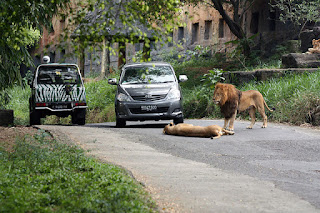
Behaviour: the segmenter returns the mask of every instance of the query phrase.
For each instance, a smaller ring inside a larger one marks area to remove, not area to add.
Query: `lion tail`
[[[264,99],[264,104],[269,111],[272,112],[276,109],[274,108],[270,109]]]

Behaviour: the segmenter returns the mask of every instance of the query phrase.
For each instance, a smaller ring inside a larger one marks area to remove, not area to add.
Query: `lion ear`
[[[174,125],[171,121],[169,125],[171,126],[175,126]]]

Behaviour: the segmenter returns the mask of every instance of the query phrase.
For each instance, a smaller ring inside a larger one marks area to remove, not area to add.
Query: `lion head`
[[[165,134],[167,134],[171,132],[174,127],[174,125],[171,121],[169,124],[164,127],[163,132]]]
[[[229,100],[238,99],[238,95],[237,90],[233,85],[229,84],[217,83],[215,87],[213,98],[214,103],[218,105],[222,106]]]
[[[233,116],[238,106],[241,94],[241,91],[235,88],[233,85],[229,84],[217,83],[215,87],[213,98],[214,103],[220,106],[221,113],[226,117],[224,118],[229,118]]]

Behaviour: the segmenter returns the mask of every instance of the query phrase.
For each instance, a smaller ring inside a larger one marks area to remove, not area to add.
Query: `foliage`
[[[281,78],[277,78],[262,82],[252,82],[237,88],[243,91],[248,90],[257,90],[261,92],[264,97],[266,102],[270,108],[275,108],[274,112],[266,111],[269,121],[291,123],[296,125],[300,125],[308,121],[308,115],[320,105],[320,85],[317,80],[320,78],[320,72],[310,73],[306,73],[302,74],[288,74]],[[212,100],[213,90],[204,85],[200,85],[193,88],[183,88],[183,96],[184,98],[183,103],[185,116],[188,118],[199,118],[206,117],[221,118],[223,117],[220,112],[219,107],[213,105]],[[248,120],[248,112],[243,112],[238,116]],[[257,113],[258,119],[261,119],[260,115]]]
[[[58,8],[63,8],[69,0],[51,0],[53,1],[35,0],[28,1],[20,0],[2,0],[0,4],[0,30],[1,34],[0,39],[0,92],[3,92],[4,89],[13,85],[17,82],[21,84],[21,78],[19,70],[21,64],[25,64],[27,66],[31,66],[33,63],[28,51],[28,47],[34,45],[40,37],[40,33],[41,25],[48,25],[50,22],[52,17],[58,10]]]
[[[283,22],[290,22],[297,26],[300,26],[302,30],[307,22],[311,22],[316,23],[320,21],[320,0],[310,0],[306,1],[290,0],[275,0],[271,5],[271,6],[280,10],[281,12],[279,19]]]
[[[298,75],[293,75],[289,74],[288,76],[278,79],[272,79],[266,82],[258,82],[260,83],[253,82],[242,87],[241,90],[248,90],[252,89],[260,91],[264,97],[268,105],[277,109],[271,113],[267,112],[270,120],[281,122],[287,122],[299,125],[307,121],[306,117],[310,111],[320,105],[320,85],[317,80],[320,76],[319,72],[314,73],[306,73]]]
[[[211,89],[214,89],[216,83],[222,81],[226,80],[225,79],[222,75],[223,75],[223,70],[219,69],[212,69],[214,70],[209,70],[207,74],[204,74],[202,80],[201,80],[204,84],[204,86],[206,86]]]
[[[101,163],[94,159],[86,157],[85,153],[82,149],[62,144],[52,139],[50,135],[43,131],[41,131],[32,137],[28,136],[22,139],[18,139],[14,148],[9,153],[0,148],[0,212],[155,212],[155,205],[143,190],[143,188],[121,169],[115,166]]]
[[[194,49],[195,50],[187,50],[186,53],[187,55],[191,56],[191,59],[206,58],[210,57],[211,55],[211,51],[210,47],[204,47],[200,45],[196,45]]]
[[[82,50],[89,46],[94,45],[99,46],[102,40],[106,37],[110,45],[111,44],[117,42],[121,44],[128,43],[136,43],[144,41],[146,49],[150,47],[152,41],[158,42],[163,40],[167,34],[173,31],[173,27],[178,25],[180,22],[180,17],[179,15],[180,9],[183,4],[178,0],[148,0],[138,1],[124,0],[118,1],[92,0],[87,2],[85,7],[78,7],[73,13],[67,15],[71,16],[70,21],[65,31],[63,42],[59,45],[67,45],[75,49],[74,53],[80,54]],[[124,45],[119,45],[118,49],[125,48]]]
[[[114,121],[115,119],[114,105],[114,101],[116,90],[116,86],[108,84],[108,80],[99,80],[101,81],[86,83],[85,85],[86,89],[88,109],[87,110],[87,122],[107,122]],[[120,75],[116,75],[114,76],[110,76],[110,78],[119,76]]]
[[[235,60],[240,63],[242,67],[246,69],[250,64],[254,63],[253,59],[258,58],[255,56],[255,52],[252,51],[251,50],[249,55],[244,55],[245,48],[248,46],[248,47],[252,47],[254,44],[254,40],[257,36],[259,34],[254,34],[256,35],[251,36],[247,38],[247,37],[240,39],[233,40],[225,43],[226,44],[232,44],[236,47],[227,55],[229,56],[231,60]]]
[[[214,106],[212,99],[213,91],[210,89],[206,87],[201,86],[197,86],[192,89],[182,89],[183,97],[183,102],[184,116],[187,118],[198,118],[211,117],[213,113],[214,112],[219,113],[215,110],[218,108]]]
[[[31,89],[26,86],[23,87],[16,85],[11,88],[6,90],[5,91],[8,96],[8,101],[6,104],[2,103],[5,109],[13,109],[14,111],[14,124],[17,125],[28,125],[29,123],[29,98],[31,94]]]

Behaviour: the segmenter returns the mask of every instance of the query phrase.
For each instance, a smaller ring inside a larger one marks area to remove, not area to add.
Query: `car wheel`
[[[75,110],[72,114],[72,124],[85,125],[86,109],[78,109],[80,110]]]
[[[184,118],[182,117],[178,118],[175,118],[174,120],[174,124],[184,123],[182,122],[184,122]]]
[[[122,128],[126,126],[126,120],[118,118],[116,118],[116,127],[121,128]]]
[[[36,111],[32,111],[32,113],[31,111],[29,115],[30,119],[30,125],[39,125],[41,124],[41,120],[39,119],[41,119],[40,114]]]

